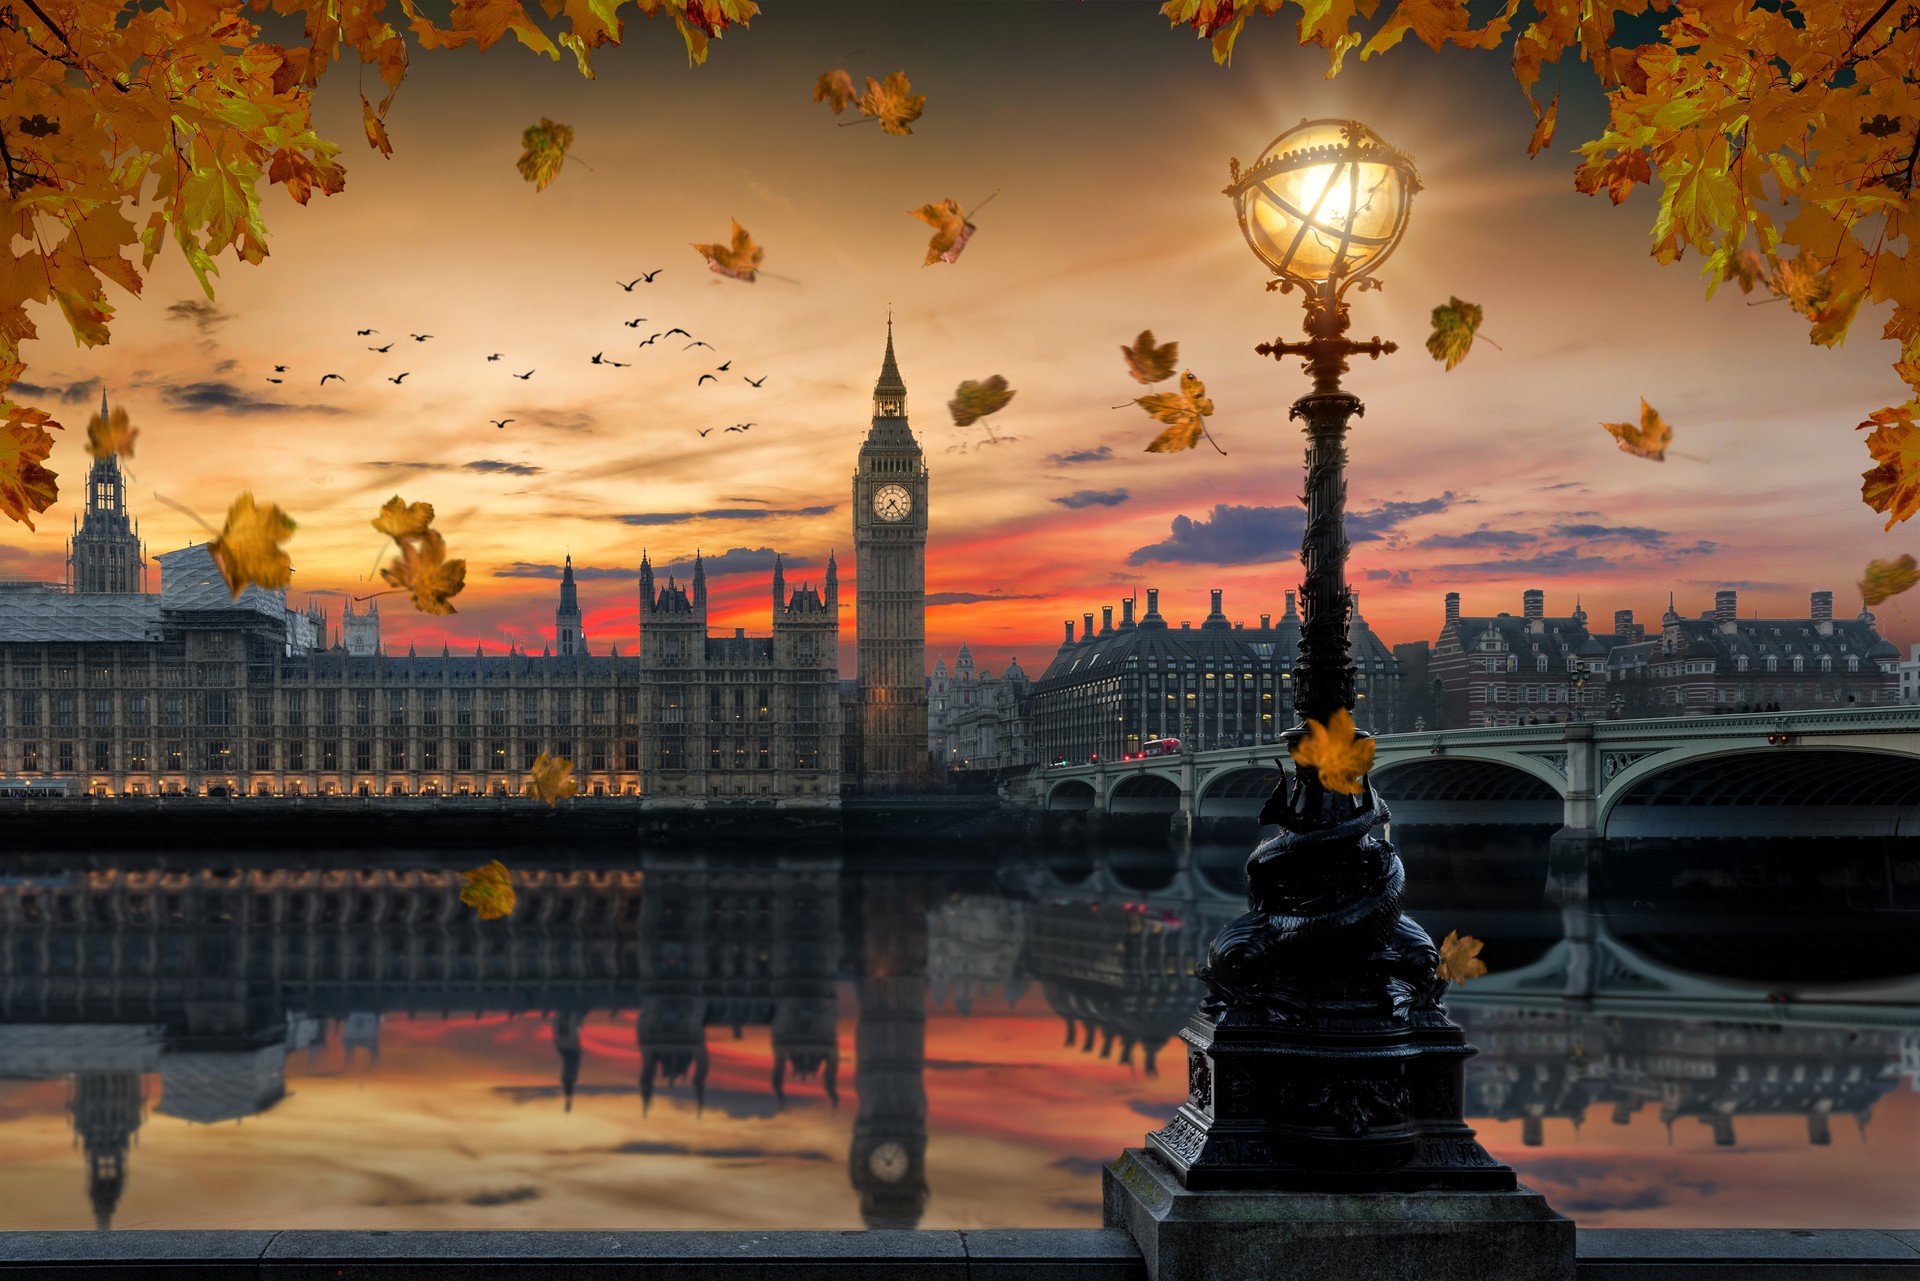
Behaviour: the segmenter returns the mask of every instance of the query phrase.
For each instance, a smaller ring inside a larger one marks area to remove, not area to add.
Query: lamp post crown
[[[1230,162],[1231,183],[1224,191],[1233,201],[1242,230],[1256,255],[1278,279],[1283,290],[1297,284],[1312,293],[1341,291],[1360,280],[1363,288],[1378,286],[1368,278],[1393,251],[1406,227],[1412,196],[1422,188],[1411,158],[1386,144],[1371,128],[1355,120],[1324,118],[1305,121],[1279,135],[1244,172],[1236,159]]]

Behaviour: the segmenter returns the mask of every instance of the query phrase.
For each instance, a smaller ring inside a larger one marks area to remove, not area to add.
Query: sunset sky
[[[170,247],[101,349],[77,349],[57,315],[40,314],[21,398],[52,406],[68,425],[51,459],[64,495],[35,531],[0,523],[0,578],[62,578],[62,547],[85,479],[84,424],[102,383],[140,429],[131,502],[154,553],[206,536],[155,492],[219,521],[238,491],[282,504],[296,519],[294,592],[363,593],[381,541],[367,522],[389,495],[433,502],[452,551],[470,564],[457,616],[431,619],[383,598],[384,640],[460,650],[550,644],[559,562],[572,553],[592,649],[633,645],[641,549],[666,568],[704,550],[714,578],[714,630],[767,628],[770,553],[786,553],[790,585],[818,575],[831,548],[852,579],[849,485],[892,310],[911,419],[931,465],[928,651],[1043,669],[1068,619],[1155,586],[1172,621],[1205,615],[1207,588],[1224,587],[1228,616],[1252,622],[1296,582],[1300,439],[1285,410],[1307,380],[1251,348],[1300,331],[1296,298],[1270,293],[1222,193],[1229,155],[1247,162],[1301,117],[1355,115],[1414,157],[1425,185],[1381,292],[1356,297],[1354,332],[1398,340],[1401,352],[1348,375],[1368,409],[1351,436],[1351,572],[1365,616],[1389,642],[1435,636],[1445,591],[1461,591],[1467,612],[1519,611],[1524,588],[1545,588],[1550,613],[1659,615],[1670,589],[1689,616],[1734,586],[1744,613],[1805,616],[1808,591],[1825,588],[1851,614],[1863,563],[1916,548],[1858,501],[1865,454],[1852,425],[1902,394],[1871,306],[1841,351],[1812,347],[1799,317],[1728,290],[1705,302],[1695,260],[1660,268],[1647,253],[1655,197],[1643,188],[1620,209],[1572,191],[1570,149],[1596,132],[1603,104],[1590,75],[1567,67],[1558,141],[1529,162],[1530,112],[1499,53],[1430,54],[1412,42],[1326,82],[1324,52],[1295,47],[1290,22],[1251,21],[1228,68],[1146,2],[764,0],[764,13],[693,69],[669,24],[633,19],[624,47],[597,53],[595,82],[515,46],[420,54],[388,118],[392,160],[363,147],[352,67],[323,81],[317,119],[350,164],[346,192],[300,209],[278,188],[266,195],[272,257],[255,269],[224,259],[212,305]],[[1227,453],[1144,454],[1153,433],[1117,349],[1145,327],[1172,341],[1219,406],[1210,431]],[[928,103],[910,138],[849,126],[808,99],[815,76],[837,66],[860,78],[904,69]],[[1487,343],[1449,373],[1424,352],[1430,310],[1453,294],[1485,306]],[[543,193],[515,173],[521,129],[545,116],[574,126],[578,159]],[[997,192],[959,262],[922,267],[928,230],[907,211],[951,196],[970,209]],[[1598,424],[1635,418],[1643,396],[1675,426],[1677,456],[1658,464],[1623,455]],[[750,286],[709,273],[689,242],[724,239],[734,217],[765,247],[764,278]],[[955,428],[944,406],[958,382],[996,374],[1018,391],[993,428]],[[715,346],[707,350],[638,340],[676,325]],[[1920,640],[1894,601],[1878,612],[1895,641]],[[615,284],[664,267],[628,294]]]

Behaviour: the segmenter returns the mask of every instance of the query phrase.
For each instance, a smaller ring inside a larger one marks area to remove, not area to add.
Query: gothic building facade
[[[138,522],[131,519],[127,508],[125,480],[117,453],[93,460],[89,469],[84,512],[77,519],[67,546],[67,584],[73,592],[130,594],[146,591],[146,548],[139,535]],[[103,388],[100,413],[103,422],[109,416],[106,395]]]
[[[1029,768],[1036,759],[1031,739],[1033,687],[1016,656],[998,677],[987,668],[977,667],[969,646],[963,641],[951,672],[941,656],[928,679],[928,753],[935,766],[950,773],[994,772]]]

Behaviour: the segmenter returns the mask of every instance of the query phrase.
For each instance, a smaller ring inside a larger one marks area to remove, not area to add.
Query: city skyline
[[[0,528],[0,578],[62,578],[61,545],[84,486],[84,427],[102,385],[142,430],[129,503],[156,552],[206,535],[155,493],[217,519],[243,488],[295,516],[293,594],[364,595],[380,539],[366,523],[390,494],[430,503],[470,573],[455,616],[430,619],[383,599],[383,639],[424,652],[550,645],[561,562],[573,555],[586,633],[596,653],[633,644],[641,550],[660,568],[707,551],[715,630],[765,631],[772,551],[786,552],[790,584],[819,579],[832,549],[854,594],[849,486],[891,302],[911,421],[930,458],[927,661],[969,643],[984,667],[1042,666],[1066,619],[1158,586],[1170,620],[1203,618],[1207,590],[1223,588],[1229,617],[1251,621],[1296,584],[1298,439],[1283,415],[1305,381],[1250,349],[1299,325],[1295,300],[1269,295],[1220,193],[1229,154],[1245,160],[1299,116],[1355,113],[1413,155],[1427,184],[1382,292],[1355,300],[1355,330],[1399,341],[1397,355],[1356,366],[1350,383],[1370,408],[1353,432],[1352,579],[1368,620],[1388,643],[1435,637],[1445,591],[1462,591],[1468,613],[1516,611],[1522,589],[1545,588],[1550,612],[1658,614],[1668,588],[1690,618],[1726,586],[1762,616],[1798,616],[1810,591],[1828,589],[1851,618],[1862,565],[1910,548],[1858,502],[1859,451],[1848,427],[1895,388],[1869,307],[1847,349],[1814,349],[1794,316],[1725,290],[1708,304],[1693,270],[1657,267],[1646,254],[1647,192],[1616,209],[1570,190],[1567,149],[1598,115],[1598,89],[1569,67],[1559,143],[1529,163],[1530,114],[1502,68],[1409,48],[1323,81],[1324,53],[1295,48],[1287,31],[1249,28],[1229,69],[1151,15],[1093,6],[957,6],[950,24],[824,3],[763,16],[690,71],[671,31],[637,27],[590,84],[514,49],[420,58],[390,117],[392,161],[348,145],[348,191],[300,211],[271,195],[273,256],[262,267],[225,270],[211,305],[169,249],[102,349],[76,350],[47,318],[20,393],[61,413],[53,460],[63,497],[37,524]],[[1221,409],[1209,427],[1229,453],[1143,454],[1152,432],[1116,350],[1144,327],[1176,342]],[[910,139],[846,130],[805,97],[814,75],[844,62],[858,76],[904,68],[929,102]],[[520,129],[543,114],[574,124],[583,161],[538,195],[512,172]],[[1484,305],[1492,339],[1449,373],[1422,351],[1429,309],[1454,294]],[[949,195],[972,207],[999,190],[960,261],[922,268],[926,229],[905,211]],[[1676,449],[1712,461],[1650,463],[1621,454],[1597,424],[1631,417],[1643,395],[1677,427]],[[767,248],[767,278],[749,286],[708,273],[688,242],[721,238],[735,217]],[[989,444],[944,411],[956,383],[999,372],[1018,390]],[[322,131],[356,140],[353,86],[337,72],[318,94]],[[1068,141],[1125,193],[1120,217],[1053,157]],[[1155,97],[1151,119],[1119,119],[1101,105],[1146,83]],[[639,338],[678,324],[715,351],[636,347]],[[1099,42],[1101,56],[1061,65],[1046,46],[1064,36]],[[1903,651],[1920,633],[1893,602],[1876,612]],[[658,129],[669,104],[693,104],[703,130]],[[695,383],[726,360],[739,384]],[[629,294],[614,282],[666,267]],[[593,367],[597,350],[632,367]]]

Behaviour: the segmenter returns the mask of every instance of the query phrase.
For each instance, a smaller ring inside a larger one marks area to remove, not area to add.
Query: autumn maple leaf
[[[1145,452],[1171,452],[1195,448],[1204,435],[1220,453],[1225,454],[1206,432],[1203,420],[1214,413],[1214,403],[1206,396],[1204,383],[1189,371],[1182,371],[1180,391],[1155,393],[1136,398],[1135,402],[1147,410],[1151,418],[1170,425],[1145,447]]]
[[[840,115],[847,107],[857,104],[861,96],[846,69],[836,69],[820,75],[812,92],[812,102],[827,102],[835,115]]]
[[[574,129],[543,117],[537,125],[527,127],[522,134],[523,153],[517,162],[517,170],[523,178],[534,183],[537,191],[543,190],[558,177],[574,138]]]
[[[749,283],[754,281],[764,252],[737,221],[733,219],[731,243],[694,243],[693,247],[707,259],[711,271]]]
[[[1427,349],[1435,360],[1444,361],[1446,370],[1450,371],[1464,360],[1476,335],[1498,348],[1498,344],[1477,333],[1483,318],[1483,307],[1450,296],[1449,303],[1434,307],[1431,314],[1433,332],[1426,341]]]
[[[34,530],[33,514],[45,511],[57,498],[56,473],[43,466],[53,446],[53,439],[42,424],[57,426],[43,411],[11,406],[9,416],[0,426],[0,512]]]
[[[116,454],[131,458],[138,429],[131,426],[128,412],[122,407],[115,407],[107,419],[96,413],[89,419],[86,451],[92,458],[103,459]]]
[[[1903,405],[1875,411],[1859,428],[1874,428],[1865,443],[1877,466],[1863,473],[1862,496],[1864,502],[1874,510],[1887,513],[1887,529],[1920,511],[1920,422],[1920,397]]]
[[[1870,607],[1883,603],[1887,599],[1911,589],[1920,578],[1920,565],[1912,554],[1904,554],[1892,561],[1877,559],[1869,562],[1865,569],[1863,578],[1858,585],[1865,606]]]
[[[276,504],[257,505],[249,491],[238,496],[230,506],[221,534],[208,546],[211,556],[236,600],[249,584],[272,591],[288,585],[292,571],[290,556],[279,546],[297,530],[297,524]]]
[[[434,506],[429,503],[406,503],[400,496],[396,495],[383,505],[378,516],[371,521],[374,528],[398,542],[420,536],[428,531],[434,518]]]
[[[533,798],[545,801],[551,809],[557,800],[573,798],[577,793],[577,781],[573,776],[574,762],[562,757],[555,757],[543,752],[536,759],[530,771],[529,791]]]
[[[1131,376],[1137,382],[1148,385],[1171,377],[1177,364],[1178,342],[1171,342],[1155,347],[1153,332],[1149,329],[1142,330],[1131,348],[1122,343],[1121,348]]]
[[[401,543],[401,555],[380,571],[382,578],[393,586],[407,590],[416,609],[424,613],[442,615],[457,613],[449,600],[464,588],[466,562],[462,559],[447,560],[444,538],[436,531],[430,529]]]
[[[881,81],[866,77],[866,91],[859,99],[857,105],[862,114],[877,119],[883,132],[898,135],[910,135],[912,131],[909,125],[922,114],[926,97],[911,93],[908,78],[903,71],[896,71]]]
[[[1655,461],[1664,461],[1666,452],[1672,442],[1673,432],[1656,411],[1642,398],[1640,424],[1618,423],[1601,423],[1603,427],[1616,438],[1620,449],[1630,454]]]
[[[1000,375],[994,375],[983,381],[964,381],[956,388],[956,398],[947,403],[956,426],[966,427],[1004,408],[1017,393],[1009,387],[1006,379]]]
[[[1477,957],[1484,943],[1473,936],[1462,936],[1451,930],[1439,947],[1439,960],[1435,970],[1435,978],[1462,984],[1470,979],[1483,976],[1488,972],[1486,964]]]
[[[910,213],[934,229],[922,267],[943,261],[954,263],[977,228],[968,220],[957,201],[949,198],[935,204],[928,204]]]
[[[1555,131],[1557,119],[1558,94],[1557,92],[1546,108],[1540,112],[1528,145],[1528,155],[1532,159],[1544,148],[1551,143]]]
[[[461,903],[475,908],[482,922],[507,917],[516,907],[516,897],[509,870],[498,860],[494,859],[483,865],[463,873],[463,884],[459,895]]]
[[[1354,721],[1350,713],[1343,708],[1336,710],[1326,724],[1308,719],[1309,736],[1290,748],[1290,755],[1298,766],[1315,769],[1321,783],[1327,790],[1348,795],[1359,795],[1363,777],[1372,766],[1376,746],[1374,740],[1357,738]]]
[[[390,158],[392,154],[392,146],[384,124],[383,116],[363,94],[361,100],[363,111],[363,128],[370,146]],[[302,195],[296,192],[296,198],[301,203],[307,203]],[[523,160],[522,174],[526,174]]]

